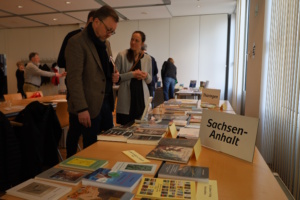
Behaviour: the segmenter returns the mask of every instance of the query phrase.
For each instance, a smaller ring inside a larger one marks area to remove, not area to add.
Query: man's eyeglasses
[[[114,35],[116,32],[107,27],[107,25],[100,19],[99,19],[102,23],[104,26],[106,30],[107,34]]]

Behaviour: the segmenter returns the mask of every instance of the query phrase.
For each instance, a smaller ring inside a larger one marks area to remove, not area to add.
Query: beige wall
[[[245,111],[245,115],[253,117],[259,117],[259,108],[260,100],[261,84],[262,64],[263,46],[264,24],[265,0],[251,0],[250,3],[249,26],[248,51],[247,73],[246,82],[246,90]],[[253,45],[255,42],[255,56],[252,55],[253,51]]]
[[[16,62],[20,60],[28,60],[28,56],[30,52],[38,52],[40,56],[41,60],[56,61],[63,40],[66,34],[72,30],[78,29],[78,25],[74,25],[70,26],[58,26],[35,28],[9,29],[4,29],[0,30],[0,54],[5,54],[7,59],[7,67],[8,89],[8,93],[17,93],[17,84],[15,74],[16,68]],[[47,95],[57,91],[59,89],[51,84],[47,86],[42,88],[46,96]]]
[[[148,53],[156,59],[159,72],[158,76],[160,77],[160,70],[163,63],[170,57],[174,58],[178,73],[177,76],[178,81],[188,87],[190,80],[197,80],[197,87],[199,87],[200,81],[210,80],[209,84],[211,88],[221,89],[223,92],[225,85],[225,80],[221,82],[218,76],[225,77],[225,71],[223,74],[217,68],[225,69],[227,21],[227,14],[221,15],[190,16],[186,17],[176,17],[169,19],[122,21],[118,24],[117,33],[110,38],[114,58],[118,52],[129,48],[131,35],[136,30],[141,30],[145,32],[146,36],[146,42],[148,45]],[[56,60],[63,39],[68,32],[79,27],[75,25],[73,26],[59,26],[38,28],[16,29],[10,29],[0,30],[0,53],[7,54],[8,76],[8,92],[13,93],[17,91],[15,74],[16,68],[15,64],[18,60],[27,59],[29,53],[35,51],[39,53],[42,60]],[[211,39],[211,35],[224,38],[221,43],[216,39]],[[51,87],[48,94],[53,92],[57,92],[57,88]],[[216,73],[212,73],[212,69],[215,69]],[[208,60],[204,65],[203,60]]]

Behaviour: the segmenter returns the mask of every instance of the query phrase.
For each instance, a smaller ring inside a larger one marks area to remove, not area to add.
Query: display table
[[[10,117],[14,117],[30,103],[34,101],[38,101],[42,103],[52,103],[54,104],[58,102],[59,101],[66,101],[66,95],[50,95],[52,96],[47,96],[36,98],[31,98],[19,100],[11,100],[9,104],[6,102],[1,102],[0,105],[0,111],[9,118]]]
[[[255,200],[278,199],[282,200],[287,199],[283,191],[257,148],[255,148],[253,162],[248,162],[226,154],[204,147],[202,148],[198,161],[193,156],[190,160],[187,165],[202,166],[209,168],[209,180],[217,180],[218,194],[220,200],[240,200],[244,199]],[[134,162],[122,152],[125,150],[134,150],[145,157],[155,146],[123,143],[119,142],[112,142],[98,141],[92,145],[76,154],[76,155],[85,157],[103,159],[108,160],[108,164],[104,168],[111,168],[117,161],[130,162]],[[227,109],[223,111],[218,108],[214,108],[221,112],[229,112],[234,113],[228,101],[221,101],[220,105],[224,103],[227,105]],[[157,164],[157,171],[162,163],[162,161],[157,160],[150,160],[150,164]],[[161,105],[153,110],[157,112],[161,112],[164,110],[163,105]],[[3,199],[19,199],[19,198],[4,194]],[[78,189],[80,185],[72,188],[72,192]],[[138,187],[136,187],[133,193],[137,192]],[[67,194],[66,196],[61,199],[67,199]]]

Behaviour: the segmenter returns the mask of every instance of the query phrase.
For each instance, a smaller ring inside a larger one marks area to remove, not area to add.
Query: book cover
[[[89,185],[103,188],[121,191],[128,192],[132,192],[132,191],[137,185],[141,179],[143,175],[141,174],[129,172],[121,171],[113,172],[109,169],[104,168],[100,168],[85,176],[82,180],[82,184],[85,185]]]
[[[181,137],[189,139],[197,139],[199,138],[199,134],[200,130],[199,128],[180,128],[179,133],[178,131],[178,136]]]
[[[147,123],[149,124],[141,124],[137,127],[145,129],[158,130],[164,130],[166,131],[168,127],[168,124],[153,124]]]
[[[68,184],[73,185],[78,185],[81,181],[82,177],[86,175],[87,173],[71,170],[59,168],[55,168],[53,167],[39,174],[34,178],[36,179],[50,181],[55,182]]]
[[[70,192],[72,188],[64,186],[57,184],[47,182],[33,179],[30,179],[6,191],[8,193],[7,194],[25,199],[36,200],[46,199],[49,200],[56,200]]]
[[[101,133],[97,136],[97,140],[108,141],[113,141],[126,142],[129,137],[132,136],[133,132],[132,130],[127,129],[115,128],[117,129],[113,128]]]
[[[189,160],[193,152],[193,148],[189,147],[176,146],[168,145],[157,145],[153,150],[146,155],[146,158],[153,159],[169,161],[183,163],[187,163]]]
[[[108,162],[107,160],[102,160],[98,159],[81,157],[77,156],[73,156],[65,160],[58,164],[62,167],[73,168],[80,169],[84,170],[93,171],[101,167],[105,166]]]
[[[127,143],[136,144],[153,145],[157,145],[162,138],[161,136],[156,136],[140,135],[132,135],[129,139],[128,137]]]
[[[148,199],[146,198],[153,199],[173,199],[177,200],[186,199],[195,200],[196,191],[195,190],[195,181],[175,180],[156,178],[150,178],[146,177],[144,178],[143,178],[136,194],[136,197],[139,198]]]
[[[161,168],[159,171],[158,176],[160,178],[168,178],[184,180],[190,180],[200,182],[208,182],[209,180],[209,168],[207,167],[193,166],[182,166],[178,164],[165,163]]]
[[[134,196],[135,195],[129,192],[125,192],[113,190],[91,186],[83,186],[80,188],[72,194],[68,196],[67,200],[129,200],[133,199]]]
[[[154,128],[154,130],[146,128],[142,128],[138,127],[133,133],[135,135],[141,135],[154,136],[158,136],[163,137],[165,135],[166,131],[165,129],[155,130]]]
[[[155,173],[157,166],[156,164],[145,164],[129,162],[116,162],[116,164],[112,167],[111,171],[123,171],[137,173],[144,174],[148,174],[153,175]]]
[[[174,146],[189,147],[193,148],[197,142],[197,139],[184,139],[168,138],[162,138],[160,142],[159,141],[159,145],[170,145]]]

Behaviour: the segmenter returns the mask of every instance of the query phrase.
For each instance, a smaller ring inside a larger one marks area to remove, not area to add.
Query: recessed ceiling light
[[[16,6],[20,9],[24,7],[21,5]]]
[[[57,18],[53,18],[53,21],[57,21],[58,19]]]
[[[200,8],[200,5],[195,6],[198,8]]]
[[[71,4],[71,2],[70,1],[66,1],[66,4]]]

